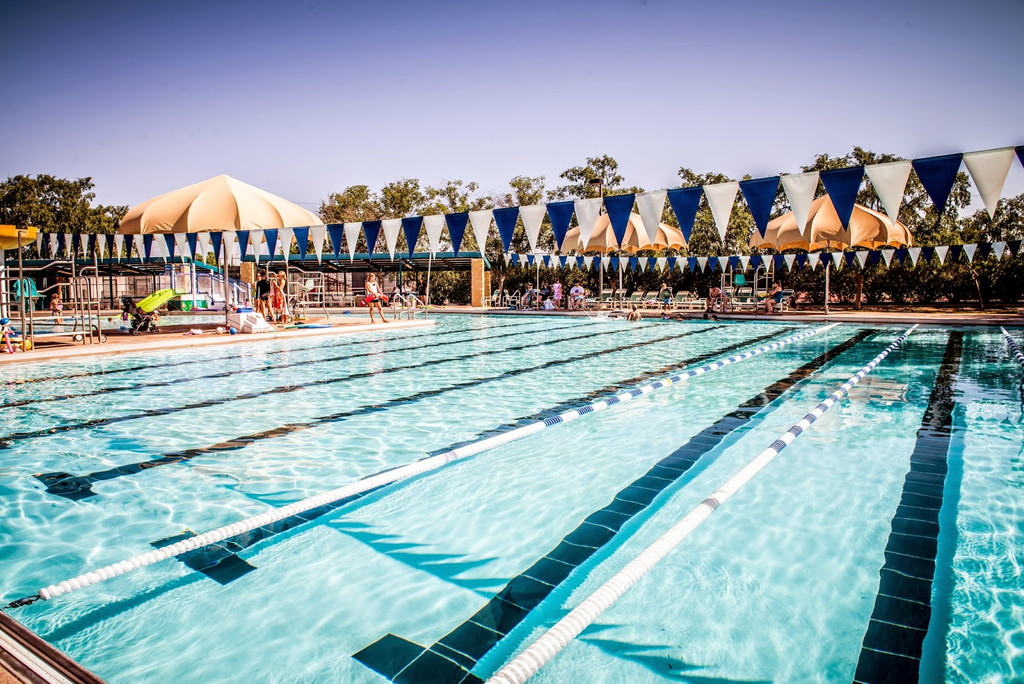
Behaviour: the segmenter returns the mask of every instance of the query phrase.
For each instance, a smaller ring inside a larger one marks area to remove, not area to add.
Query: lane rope
[[[1002,332],[1013,356],[1014,356],[1023,369],[1024,367],[1024,354],[1016,343],[1004,327],[1000,327]]]
[[[887,356],[901,344],[919,326],[915,325],[894,340],[890,345],[799,421],[724,483],[712,494],[688,513],[669,530],[641,552],[569,613],[535,640],[487,680],[488,684],[522,684],[535,674],[651,569],[667,555],[718,508],[768,464],[789,444],[843,397]]]
[[[172,558],[325,505],[405,479],[417,476],[534,434],[554,425],[571,422],[585,415],[595,413],[664,388],[788,345],[836,327],[838,322],[797,334],[755,349],[704,365],[612,396],[506,432],[463,445],[457,448],[392,469],[279,508],[275,508],[199,535],[167,545],[42,588],[34,595],[13,601],[6,607],[11,608],[31,604],[38,600],[49,600],[167,559]]]

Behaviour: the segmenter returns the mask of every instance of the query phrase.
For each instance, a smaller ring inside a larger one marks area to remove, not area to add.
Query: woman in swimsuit
[[[388,322],[384,316],[382,304],[386,299],[382,292],[378,283],[376,274],[372,273],[368,275],[366,283],[366,296],[364,301],[369,307],[369,311],[371,323],[374,322],[374,306],[380,315],[381,322]]]

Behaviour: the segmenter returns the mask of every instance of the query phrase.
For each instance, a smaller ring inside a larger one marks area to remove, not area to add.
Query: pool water
[[[906,328],[844,325],[337,505],[62,596],[9,610],[12,616],[110,682],[177,681],[472,681],[486,678],[572,608],[885,347]],[[5,418],[0,440],[0,600],[5,604],[47,586],[191,534],[198,534],[646,382],[809,330],[786,323],[671,322],[439,315],[433,328],[366,332],[326,339],[275,341],[0,368],[0,400]],[[911,672],[925,681],[1008,681],[1024,679],[1024,443],[1022,374],[997,329],[920,329],[542,670],[537,681],[877,681],[883,673]]]

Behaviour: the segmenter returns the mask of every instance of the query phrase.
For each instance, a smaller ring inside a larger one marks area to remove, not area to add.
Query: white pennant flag
[[[382,229],[384,234],[387,247],[392,262],[394,259],[398,235],[401,228],[401,219],[387,219],[382,221]]]
[[[183,259],[186,257],[191,257],[186,234],[184,233],[175,233],[174,237],[176,254]]]
[[[656,190],[640,193],[635,196],[639,213],[649,240],[651,244],[655,242],[663,213],[667,195],[667,190]]]
[[[114,236],[115,256],[118,261],[120,261],[124,242],[124,234],[117,234]]]
[[[473,233],[478,245],[478,250],[482,253],[484,252],[487,238],[488,237],[493,216],[492,210],[481,210],[477,211],[469,211],[469,217]]]
[[[908,256],[910,257],[912,264],[916,266],[921,252],[921,247],[913,247],[908,249]]]
[[[156,258],[162,258],[166,261],[167,256],[166,243],[163,234],[157,234],[153,236],[151,248],[151,257]]]
[[[727,231],[733,205],[739,189],[739,183],[735,181],[704,186],[703,190],[715,221],[716,226],[723,242]]]
[[[436,255],[440,247],[440,241],[443,229],[445,225],[445,217],[442,215],[433,215],[424,217],[424,225],[428,240],[430,255]]]
[[[820,264],[823,255],[816,253],[810,253],[807,255],[808,259],[807,262],[810,267],[814,272]]]
[[[788,270],[792,271],[794,264],[796,255],[792,254],[785,254],[784,257],[784,262]]]
[[[1007,175],[1015,154],[1013,147],[963,154],[963,160],[978,188],[978,191],[991,218],[993,218]]]
[[[997,260],[1001,259],[1005,250],[1006,246],[1006,242],[1000,241],[998,242],[993,242],[992,245],[993,252]]]
[[[857,259],[862,269],[866,268],[866,264],[868,255],[868,251],[857,251],[856,254]]]
[[[36,238],[35,243],[37,255],[41,256],[42,248],[43,232],[37,230]]]
[[[743,271],[747,270],[749,265],[750,257],[741,255],[739,258]]]
[[[606,271],[609,269],[610,263],[610,257],[608,256],[605,256],[601,257],[601,265]]]
[[[350,262],[354,261],[354,257],[357,247],[357,243],[362,227],[362,222],[345,222],[343,225],[343,230],[347,247],[350,257]]]
[[[197,236],[197,260],[205,262],[210,251],[210,232],[200,232]]]
[[[593,268],[593,261],[594,257],[590,256],[584,256],[584,266],[587,271]]]
[[[290,227],[285,228],[280,228],[278,232],[278,244],[275,250],[279,250],[283,256],[286,262],[289,260],[291,252],[292,243],[294,235],[294,230]]]
[[[727,270],[729,263],[729,256],[719,256],[717,258],[721,272],[725,272]]]
[[[810,207],[817,189],[819,178],[819,171],[811,171],[806,173],[789,175],[782,175],[781,181],[792,211],[797,222],[801,235],[805,235],[809,218]]]
[[[540,230],[546,211],[546,206],[542,204],[536,205],[520,206],[520,214],[530,247],[531,251],[537,250],[537,242]]]
[[[903,200],[906,187],[911,169],[911,161],[897,161],[870,165],[864,167],[870,181],[881,201],[886,213],[893,222],[898,221],[898,213]]]
[[[656,257],[656,264],[659,271],[663,271],[666,269],[667,261],[667,257]]]
[[[259,262],[259,258],[263,244],[263,229],[254,229],[249,231],[249,244],[248,253],[253,256],[257,263]]]
[[[324,243],[327,231],[327,226],[324,224],[317,224],[309,227],[309,237],[313,244],[318,263],[322,261],[322,255]]]
[[[977,247],[977,243],[971,243],[969,244],[963,244],[963,250],[969,263],[973,263],[973,257],[975,253]]]
[[[600,211],[603,203],[601,198],[589,198],[591,199],[574,200],[574,206],[575,212],[579,226],[581,251],[585,249],[593,233],[595,225],[600,215]]]
[[[511,258],[511,254],[507,252],[503,253],[504,258],[506,267],[510,264]]]
[[[57,256],[58,239],[56,233],[49,233],[49,252],[51,256]]]
[[[703,272],[706,266],[708,258],[706,257],[698,257],[697,260],[698,271]]]
[[[882,249],[881,252],[884,262],[887,267],[890,266],[893,257],[895,253],[895,249],[890,248],[888,249]]]
[[[842,267],[843,261],[843,253],[839,252],[835,252],[837,253],[832,253],[832,259],[834,263],[835,269],[838,270]]]
[[[942,264],[944,263],[948,250],[948,246],[935,246],[935,252],[939,259],[939,263]]]

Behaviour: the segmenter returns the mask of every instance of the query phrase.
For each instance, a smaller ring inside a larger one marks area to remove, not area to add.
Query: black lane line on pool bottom
[[[102,395],[113,392],[137,390],[232,376],[237,374],[263,372],[313,363],[320,363],[346,359],[359,356],[429,348],[437,345],[426,344],[383,350],[369,354],[357,353],[326,357],[268,367],[235,370],[206,375],[188,376],[166,381],[140,383],[106,388],[74,394],[56,395],[48,397],[17,400],[0,404],[0,408],[9,408]],[[410,335],[397,338],[382,338],[350,342],[346,341],[345,348],[350,349],[372,344],[379,344],[386,341],[403,341],[425,337],[435,338],[464,333],[523,326],[529,323],[517,323],[492,326],[485,329],[456,330]],[[236,355],[226,355],[197,360],[133,367],[122,369],[70,375],[65,378],[44,378],[45,380],[78,378],[131,371],[198,363],[208,364],[219,360],[240,358]],[[305,351],[325,348],[321,341],[320,345],[306,346],[265,352],[264,356]],[[461,342],[475,341],[480,338],[470,338]],[[454,344],[458,341],[441,343],[442,344]],[[520,334],[530,334],[527,330]],[[33,382],[38,380],[24,381]]]
[[[866,683],[901,681],[918,682],[922,649],[931,616],[931,600],[940,529],[939,515],[943,502],[956,401],[956,386],[961,362],[963,335],[962,331],[952,331],[949,337],[917,438],[884,554],[885,562],[880,571],[880,585],[863,643],[853,681]]]
[[[337,422],[356,416],[379,412],[411,403],[449,391],[473,387],[533,371],[582,361],[602,355],[668,341],[717,329],[716,326],[653,339],[590,353],[585,356],[575,355],[567,359],[559,359],[474,380],[466,381],[393,399],[377,404],[363,406],[300,423],[290,423],[250,435],[238,437],[214,445],[173,452],[157,458],[78,476],[63,472],[40,473],[34,476],[46,485],[46,492],[74,500],[96,496],[90,485],[94,482],[130,475],[155,467],[180,463],[207,454],[240,449],[262,440],[274,438],[328,423]],[[625,328],[611,331],[591,332],[584,336],[563,338],[550,344],[625,332]],[[499,351],[479,353],[460,358],[478,357],[490,353],[502,353],[533,347],[532,343],[527,345],[507,347]],[[416,366],[432,365],[434,361]],[[369,376],[387,371],[378,371]]]
[[[656,497],[679,480],[704,456],[719,446],[724,438],[744,426],[795,385],[874,334],[875,330],[863,330],[769,385],[762,391],[691,438],[682,446],[614,495],[609,504],[586,517],[582,523],[542,558],[513,579],[474,615],[431,646],[425,647],[390,633],[354,654],[355,659],[392,681],[407,683],[425,682],[454,683],[479,680],[470,670],[582,564],[613,539],[623,526],[649,507]]]
[[[532,344],[519,347],[507,347],[497,350],[482,351],[460,356],[451,356],[413,364],[351,374],[339,377],[326,378],[292,385],[284,385],[232,396],[173,407],[146,410],[138,413],[116,416],[54,426],[40,430],[12,433],[0,439],[0,448],[8,448],[16,442],[78,430],[105,426],[149,417],[164,416],[179,412],[222,405],[233,402],[264,397],[271,394],[288,393],[305,389],[365,378],[398,371],[416,369],[482,356],[501,353],[536,345]],[[339,358],[359,357],[366,358],[382,356],[393,351],[405,351],[463,344],[474,342],[485,342],[532,333],[512,332],[488,337],[469,340],[454,340],[393,350],[358,353]],[[294,365],[303,366],[321,362],[314,360],[244,371],[233,371],[217,375],[221,377],[235,376],[250,372],[264,373]],[[621,329],[555,340],[546,344],[555,344],[564,341],[583,339],[590,336],[624,331]],[[562,326],[553,330],[561,330],[578,326]]]
[[[235,536],[213,545],[180,555],[178,559],[192,569],[207,575],[223,585],[255,569],[236,554],[258,542],[312,520],[381,489],[379,487],[299,514],[260,528],[256,531]],[[633,378],[609,385],[576,398],[484,433],[487,436],[513,430],[525,423],[543,420],[547,417],[654,377],[658,377],[768,340],[793,329],[785,329],[732,344],[724,348],[706,352],[665,367],[644,373]],[[192,531],[187,530],[181,535],[153,542],[153,546],[158,548],[195,535]],[[705,330],[686,333],[682,336],[694,335],[712,331],[723,326],[715,326]],[[446,451],[459,447],[462,443],[450,445],[431,454]],[[365,476],[371,478],[392,468]],[[517,374],[533,369],[524,369]]]

